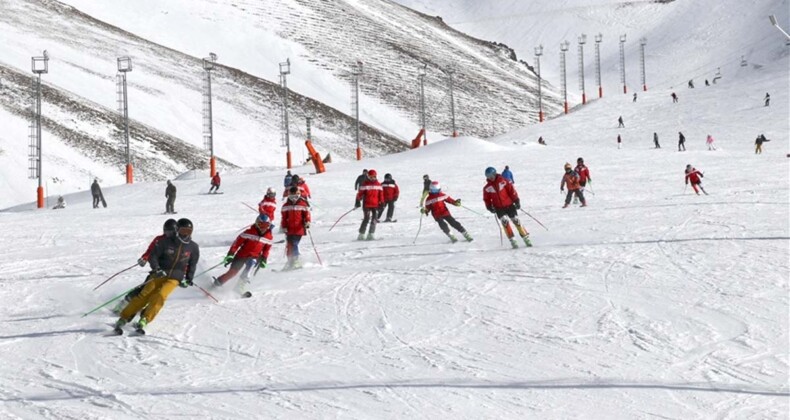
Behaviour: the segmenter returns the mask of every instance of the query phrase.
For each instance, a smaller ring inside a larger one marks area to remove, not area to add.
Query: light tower
[[[778,25],[778,22],[775,16],[776,15],[769,15],[769,20],[773,26],[777,28],[782,34],[784,34],[787,39],[787,40],[786,44],[790,45],[790,34],[789,34]]]
[[[445,72],[448,75],[449,85],[450,111],[451,121],[452,137],[458,137],[458,134],[456,126],[455,112],[454,89],[454,78],[455,68],[451,66],[446,69]]]
[[[41,129],[41,74],[48,74],[48,54],[45,49],[41,57],[32,57],[32,71],[35,75],[33,93],[35,101],[31,119],[29,141],[29,178],[33,179],[38,178],[37,197],[37,208],[42,208],[45,206],[44,195],[44,190],[42,184],[42,152]]]
[[[603,93],[601,80],[600,57],[600,44],[602,41],[602,34],[600,33],[595,36],[595,49],[596,71],[596,79],[598,87],[599,98],[601,98]]]
[[[126,161],[126,184],[133,184],[133,169],[131,157],[130,146],[129,126],[128,107],[127,73],[132,71],[132,61],[130,57],[125,56],[117,58],[118,79],[119,109],[121,115],[123,119],[124,129],[123,134],[124,138]]]
[[[426,73],[427,64],[423,64],[418,70],[418,76],[420,96],[419,107],[420,117],[420,123],[423,134],[423,145],[427,145],[427,130],[424,88],[424,84]]]
[[[585,80],[584,75],[584,45],[587,39],[586,34],[582,34],[582,35],[578,37],[579,64],[579,81],[580,89],[582,92],[582,104],[586,104]]]
[[[645,58],[645,46],[648,40],[643,36],[640,40],[640,54],[641,76],[641,80],[643,87],[643,91],[647,91],[646,81]]]
[[[361,61],[357,61],[353,67],[351,72],[352,78],[352,108],[355,118],[355,129],[356,151],[356,156],[357,160],[361,160],[362,156],[362,152],[360,142],[360,131],[359,108],[359,80],[363,72],[363,64]]]
[[[544,115],[542,107],[542,81],[540,65],[540,58],[543,54],[543,46],[542,44],[537,47],[535,47],[536,67],[538,79],[538,85],[539,107],[539,122],[544,122]]]
[[[561,63],[561,70],[562,88],[564,100],[564,113],[568,115],[569,109],[567,97],[567,86],[566,57],[566,53],[569,48],[569,41],[565,41],[560,44],[561,51],[560,55]]]
[[[281,146],[286,146],[286,161],[288,170],[292,168],[292,161],[290,147],[289,125],[288,112],[288,99],[287,76],[290,72],[290,59],[288,58],[285,62],[279,63],[280,81],[282,92],[282,111],[281,132],[282,137]]]
[[[210,176],[213,177],[216,175],[216,160],[214,152],[213,131],[213,114],[212,91],[212,85],[211,72],[215,69],[215,65],[218,57],[215,53],[210,53],[208,57],[202,60],[203,68],[205,72],[203,100],[203,128],[204,146],[210,155]]]
[[[623,90],[624,94],[627,94],[626,78],[625,69],[625,57],[624,46],[626,39],[626,35],[624,34],[619,37],[620,41],[619,48],[620,54],[621,82],[623,85]]]

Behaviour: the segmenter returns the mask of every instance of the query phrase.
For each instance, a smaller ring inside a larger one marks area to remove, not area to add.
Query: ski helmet
[[[270,228],[271,225],[269,216],[265,214],[260,214],[256,219],[256,224],[261,231],[265,231]]]
[[[493,179],[497,173],[495,168],[493,167],[488,167],[487,169],[486,167],[485,174],[486,178]]]
[[[567,172],[567,170],[571,170],[572,168],[571,164],[566,162],[565,166],[564,164],[564,168]]]
[[[439,182],[440,181],[434,181],[430,183],[429,192],[433,194],[438,193],[441,191],[441,186]]]
[[[578,157],[580,158],[577,158],[577,163],[581,164],[585,162],[584,161],[582,157]]]
[[[188,218],[182,218],[177,221],[177,229],[178,237],[183,240],[187,240],[190,238],[193,231],[193,224]]]
[[[266,192],[266,196],[271,197],[275,197],[276,195],[276,190],[272,187],[268,187]]]
[[[167,219],[163,226],[163,233],[167,236],[171,236],[176,232],[177,228],[177,221],[174,219]]]
[[[375,169],[372,169],[368,170],[368,175],[367,173],[368,178],[372,179],[376,179],[377,177],[377,172]]]
[[[392,179],[392,175],[388,173],[386,174],[385,175],[385,180],[390,180]]]

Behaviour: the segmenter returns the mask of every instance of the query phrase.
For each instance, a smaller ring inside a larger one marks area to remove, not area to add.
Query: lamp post
[[[128,107],[127,77],[126,74],[132,70],[132,61],[130,57],[125,56],[117,58],[117,69],[119,74],[121,94],[120,105],[124,126],[124,137],[126,161],[126,184],[133,184],[133,167],[131,159],[130,146],[129,126]]]
[[[544,122],[544,115],[542,107],[542,81],[540,65],[540,58],[543,54],[543,46],[542,44],[534,49],[536,60],[536,65],[538,80],[538,85],[539,107],[539,122]]]
[[[286,148],[286,161],[288,170],[292,168],[292,161],[290,147],[289,127],[288,110],[288,100],[287,75],[290,74],[290,59],[288,58],[285,62],[279,63],[280,81],[282,92],[282,105],[283,109],[282,120],[282,141]]]
[[[561,69],[562,87],[564,102],[564,113],[568,115],[569,107],[567,97],[567,88],[566,57],[566,53],[569,48],[569,41],[565,41],[560,44],[561,51],[560,55],[561,61]]]
[[[359,108],[359,80],[363,72],[363,63],[359,60],[352,68],[352,105],[355,118],[355,129],[356,151],[356,156],[357,160],[361,160],[362,156],[362,152],[360,142],[360,131]]]
[[[625,69],[625,57],[624,46],[626,39],[626,35],[624,34],[619,37],[620,41],[619,48],[620,54],[621,82],[623,85],[623,90],[624,94],[627,94],[626,78]]]
[[[602,34],[600,33],[595,36],[595,49],[596,71],[596,79],[598,87],[599,98],[601,98],[603,93],[601,80],[600,57],[600,44],[602,41]]]
[[[578,37],[579,63],[579,77],[580,88],[582,92],[582,104],[586,104],[585,80],[584,75],[584,45],[587,39],[586,34],[582,34],[582,35]]]
[[[423,145],[427,145],[426,108],[425,107],[424,82],[426,74],[426,70],[427,64],[423,64],[423,66],[418,69],[418,76],[420,95],[419,109],[420,115],[420,123],[423,134]]]
[[[645,58],[645,46],[648,40],[643,36],[640,40],[640,54],[641,76],[641,80],[643,87],[643,91],[647,91],[646,81]]]
[[[32,72],[36,75],[35,82],[35,108],[31,123],[29,162],[30,178],[38,178],[37,197],[37,208],[43,208],[45,204],[44,197],[44,191],[42,183],[42,156],[41,121],[41,74],[48,74],[48,54],[45,49],[41,57],[32,57]]]
[[[218,58],[216,54],[210,52],[209,57],[203,59],[202,63],[205,74],[205,82],[203,106],[204,130],[204,147],[209,151],[210,157],[210,176],[213,177],[216,175],[216,160],[214,152],[213,133],[213,113],[212,90],[212,82],[211,73],[215,68],[215,64]]]

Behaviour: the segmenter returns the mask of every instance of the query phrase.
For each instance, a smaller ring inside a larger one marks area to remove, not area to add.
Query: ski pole
[[[329,231],[330,231],[338,224],[340,220],[350,213],[357,209],[359,207],[355,207],[353,208],[339,217],[335,223],[330,227]]]
[[[93,287],[94,292],[96,290],[103,285],[108,282],[115,277],[133,268],[139,264],[136,263],[131,266],[120,271],[114,274],[98,285],[94,288]]]
[[[535,221],[541,226],[548,231],[548,228],[544,225],[537,219],[523,209],[518,209],[520,210],[525,214],[527,215]]]
[[[254,208],[248,204],[244,202],[241,203],[243,204],[249,208],[253,211],[257,213],[258,213],[258,210]]]
[[[223,264],[225,262],[223,261],[209,268],[198,274],[194,276],[196,278],[201,276],[206,273]]]
[[[683,194],[685,195],[686,190],[688,186],[688,183],[686,183],[684,187]]]
[[[84,317],[95,312],[104,307],[114,302],[123,297],[127,294],[133,290],[138,287],[137,285],[129,289],[122,293],[114,297],[110,300],[82,315],[82,317]]]
[[[323,267],[323,263],[322,263],[321,259],[314,242],[313,239],[311,232],[309,229],[307,229],[309,238],[310,238],[311,243],[320,265]]]
[[[500,224],[499,218],[495,215],[494,214],[495,219],[495,223],[500,234],[500,245],[502,246],[504,245],[503,238],[503,228]]]
[[[485,215],[477,211],[471,209],[463,205],[461,205],[461,207],[476,214],[480,216],[485,217]]]
[[[193,283],[193,285],[195,285],[199,289],[208,297],[215,301],[215,303],[219,303],[219,301],[205,289],[198,285]]]
[[[421,212],[418,229],[417,233],[413,242],[413,244],[416,244],[416,241],[420,233],[423,219],[424,213]]]

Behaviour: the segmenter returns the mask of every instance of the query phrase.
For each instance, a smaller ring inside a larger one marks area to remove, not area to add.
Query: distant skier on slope
[[[618,121],[618,128],[624,128],[624,121],[622,117],[623,116],[619,116]]]
[[[216,172],[214,176],[211,179],[211,187],[208,193],[211,194],[213,191],[213,193],[217,193],[221,183],[220,173]]]
[[[697,195],[699,195],[698,187],[705,195],[709,195],[704,189],[701,184],[701,179],[704,175],[689,164],[685,168],[685,182],[687,186],[691,181],[691,185]]]
[[[360,226],[357,240],[373,240],[376,228],[378,212],[379,207],[384,203],[384,197],[383,188],[377,179],[377,173],[373,168],[368,171],[368,178],[360,187],[357,193],[355,203],[355,208],[363,207],[363,219]],[[368,222],[370,225],[367,236],[364,236],[368,226]]]
[[[768,92],[766,92],[766,94],[764,98],[764,106],[767,107],[770,105],[770,96]]]
[[[706,140],[706,145],[708,146],[708,150],[711,151],[715,151],[716,149],[714,145],[713,146],[714,140],[714,138],[709,134],[708,133]]]
[[[256,218],[255,222],[237,237],[230,247],[226,256],[223,261],[225,267],[230,266],[227,272],[218,277],[213,277],[213,285],[218,288],[233,278],[241,271],[241,279],[238,285],[239,292],[246,297],[252,296],[246,289],[249,283],[249,271],[252,267],[265,268],[273,240],[271,229],[272,227],[269,217],[265,214],[261,214]]]
[[[56,205],[52,208],[55,209],[63,209],[66,207],[66,203],[64,198],[63,196],[59,196]]]
[[[654,132],[653,135],[654,148],[660,148],[659,140],[658,136],[656,132]]]
[[[93,200],[93,208],[98,208],[100,201],[104,208],[108,207],[102,193],[101,188],[98,183],[98,179],[94,179],[94,181],[91,186],[91,192]]]
[[[580,193],[583,195],[584,189],[589,182],[591,185],[591,178],[588,166],[586,166],[582,157],[578,157],[577,160],[577,165],[574,170],[579,176]],[[574,197],[574,204],[578,203],[578,197]]]
[[[293,175],[292,175],[290,170],[289,169],[284,177],[283,184],[283,185],[286,190],[290,187],[292,183],[292,179]]]
[[[442,193],[440,183],[433,180],[429,189],[429,194],[425,202],[425,206],[420,210],[424,214],[432,214],[435,220],[439,225],[440,229],[448,236],[452,243],[459,241],[450,231],[448,224],[461,233],[469,243],[474,239],[471,236],[461,224],[455,220],[447,208],[445,202],[452,204],[456,206],[461,206],[461,199],[456,200],[449,196]]]
[[[299,187],[293,186],[288,190],[289,195],[281,210],[280,232],[286,234],[287,247],[286,248],[287,262],[283,269],[286,270],[301,268],[301,263],[299,259],[299,243],[302,237],[307,235],[307,229],[310,229],[311,217],[308,200],[301,196]]]
[[[763,134],[761,134],[756,138],[755,143],[755,154],[761,154],[762,152],[762,146],[764,142],[769,142],[770,140],[766,138]]]
[[[618,134],[617,137],[617,146],[619,150],[621,147],[622,139],[620,134]]]
[[[174,214],[176,213],[174,209],[174,204],[176,197],[177,190],[174,184],[168,179],[165,193],[166,199],[166,214]]]
[[[488,167],[485,171],[486,183],[483,190],[483,201],[488,211],[495,214],[499,220],[509,239],[513,248],[518,248],[510,222],[511,220],[515,224],[520,235],[527,247],[533,246],[529,239],[529,234],[525,228],[521,225],[517,212],[520,207],[520,200],[517,192],[513,184],[504,179],[501,175],[497,174],[496,169],[492,167]]]
[[[276,190],[272,187],[268,187],[268,188],[264,197],[258,204],[259,214],[262,215],[267,215],[271,223],[273,223],[275,219],[275,214],[277,206],[276,195],[277,195]]]
[[[506,165],[502,173],[501,172],[502,177],[509,181],[509,182],[514,183],[514,177],[508,165]]]
[[[120,317],[114,326],[116,334],[122,334],[122,327],[133,319],[138,312],[145,308],[141,314],[138,322],[134,325],[138,333],[144,334],[146,326],[153,321],[163,306],[168,296],[177,286],[184,287],[192,286],[192,282],[199,259],[199,245],[191,239],[193,224],[189,219],[183,218],[178,220],[176,234],[171,237],[165,237],[156,243],[151,253],[149,262],[153,272],[151,280],[144,286],[139,295],[132,299],[120,313]]]
[[[383,222],[387,223],[394,222],[393,218],[395,207],[395,203],[399,197],[399,188],[391,174],[387,173],[382,184],[383,189],[384,203],[378,216],[380,220],[386,206],[387,211],[386,218]]]
[[[571,163],[566,163],[564,166],[565,173],[561,181],[561,192],[563,192],[566,185],[568,190],[563,208],[567,208],[570,204],[572,196],[575,194],[578,199],[582,203],[580,207],[587,207],[586,202],[579,183],[579,176],[572,168]]]
[[[672,92],[671,95],[673,103],[677,103],[678,101],[678,97],[676,93],[674,92]]]
[[[633,94],[633,101],[634,103],[637,102],[637,94],[635,91]]]
[[[678,145],[678,151],[681,151],[681,147],[683,152],[686,151],[685,143],[686,139],[682,132],[679,132]]]

